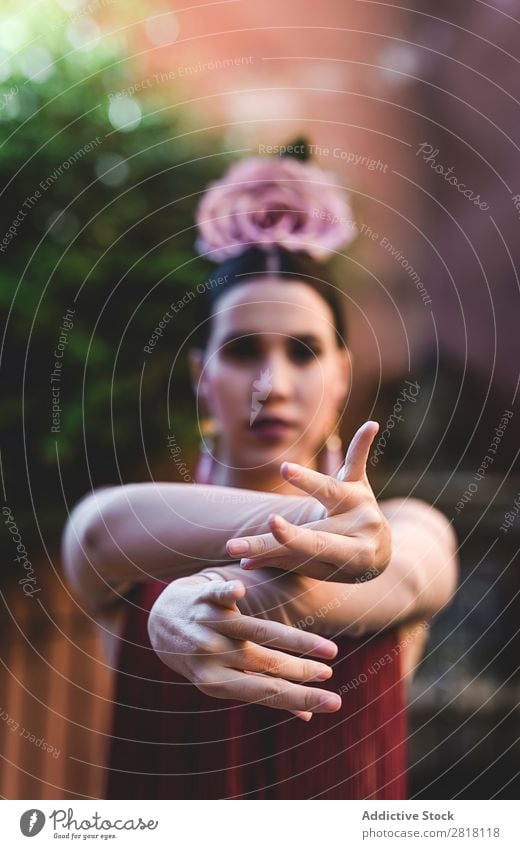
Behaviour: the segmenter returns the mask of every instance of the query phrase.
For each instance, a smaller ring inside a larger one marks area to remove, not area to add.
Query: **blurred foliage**
[[[217,139],[196,131],[189,113],[177,107],[172,87],[157,86],[145,97],[114,95],[132,85],[128,61],[101,38],[95,46],[77,51],[66,42],[63,25],[46,22],[44,39],[36,37],[31,46],[12,55],[0,86],[0,307],[7,320],[2,356],[2,458],[4,491],[27,547],[39,529],[48,548],[55,549],[68,510],[91,486],[145,478],[167,462],[167,436],[173,432],[188,457],[196,447],[197,432],[193,425],[193,401],[187,373],[185,347],[180,352],[173,399],[169,383],[175,358],[195,320],[195,302],[181,310],[166,327],[151,356],[142,351],[169,305],[197,286],[213,266],[195,255],[194,207],[208,181],[220,175],[229,162]],[[64,315],[73,309],[73,327],[67,331],[59,383],[60,433],[53,433],[51,379]],[[169,424],[168,413],[175,404],[175,416]],[[175,464],[171,463],[171,477],[175,480]]]

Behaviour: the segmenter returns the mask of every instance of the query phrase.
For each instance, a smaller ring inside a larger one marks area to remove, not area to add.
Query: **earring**
[[[200,419],[200,431],[201,439],[199,443],[199,458],[197,464],[195,479],[197,483],[211,483],[215,463],[214,456],[216,441],[219,432],[216,422],[211,416]]]
[[[206,453],[212,453],[215,446],[216,437],[218,434],[218,428],[215,419],[209,415],[200,420],[200,428],[201,440],[199,446],[201,451],[206,451]]]

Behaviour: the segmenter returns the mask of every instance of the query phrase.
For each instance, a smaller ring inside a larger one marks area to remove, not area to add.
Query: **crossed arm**
[[[324,690],[302,686],[304,682],[325,680],[332,672],[323,662],[307,659],[310,654],[330,661],[337,649],[328,638],[340,634],[354,636],[431,618],[449,601],[457,582],[456,538],[443,514],[417,499],[397,499],[377,503],[366,476],[366,459],[374,433],[369,424],[358,431],[347,452],[342,482],[294,464],[283,464],[281,473],[308,496],[291,496],[193,484],[137,484],[100,490],[83,500],[73,511],[65,531],[63,545],[65,571],[72,586],[106,635],[116,636],[124,605],[122,595],[136,583],[154,578],[169,582],[149,613],[150,642],[163,662],[213,696],[261,702],[291,711],[308,720],[315,711],[337,710],[341,703]],[[236,539],[249,545],[247,570],[236,563]],[[306,655],[303,659],[290,656],[288,650]]]

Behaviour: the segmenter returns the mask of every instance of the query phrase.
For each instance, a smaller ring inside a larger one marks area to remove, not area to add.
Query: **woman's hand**
[[[198,575],[174,580],[159,596],[150,611],[148,628],[151,644],[158,656],[167,666],[193,683],[204,693],[217,698],[259,703],[274,708],[288,710],[306,720],[310,719],[313,712],[334,712],[341,707],[341,697],[325,690],[303,686],[304,683],[329,680],[333,670],[324,663],[285,654],[291,652],[331,659],[337,654],[337,646],[329,640],[277,622],[241,615],[236,602],[245,596],[246,589],[240,581],[209,580]]]
[[[337,479],[293,463],[282,463],[280,470],[283,478],[320,501],[324,508],[324,519],[298,527],[277,514],[269,516],[270,533],[228,540],[227,550],[230,557],[245,555],[240,564],[245,570],[269,566],[298,572],[309,577],[349,583],[374,578],[384,570],[391,558],[391,527],[381,511],[367,477],[366,466],[369,450],[379,427],[378,422],[364,422],[355,434],[347,452],[344,465]]]

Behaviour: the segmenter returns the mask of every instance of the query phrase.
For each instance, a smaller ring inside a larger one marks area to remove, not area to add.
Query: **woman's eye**
[[[228,359],[242,361],[254,359],[259,356],[259,349],[257,344],[252,340],[246,338],[238,340],[235,340],[224,345],[221,351],[222,356]]]
[[[301,363],[317,359],[321,353],[321,349],[317,346],[313,345],[313,346],[300,342],[295,341],[290,345],[289,355],[293,361]]]

